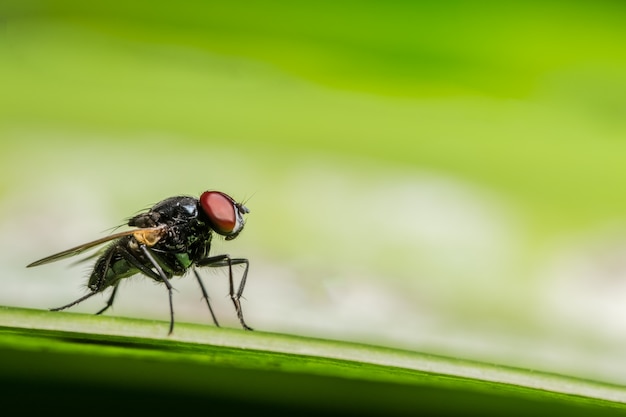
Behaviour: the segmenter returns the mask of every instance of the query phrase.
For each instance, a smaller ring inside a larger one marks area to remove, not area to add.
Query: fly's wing
[[[92,260],[101,256],[106,252],[107,248],[107,246],[102,246],[104,247],[99,248],[92,253],[86,256],[76,260],[70,263],[70,266],[75,266]]]
[[[33,267],[57,261],[77,255],[87,250],[95,247],[107,242],[123,237],[132,235],[136,238],[138,242],[150,246],[154,245],[165,234],[166,228],[162,226],[157,227],[134,229],[113,234],[94,241],[83,244],[44,258],[27,265],[27,267]]]

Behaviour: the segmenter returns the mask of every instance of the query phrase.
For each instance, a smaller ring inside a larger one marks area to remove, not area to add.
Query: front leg
[[[243,293],[247,277],[249,267],[249,263],[248,259],[242,258],[231,258],[229,255],[225,254],[205,258],[195,262],[198,267],[206,266],[211,267],[221,267],[228,266],[229,270],[229,295],[235,307],[239,321],[245,330],[254,330],[246,324],[243,315],[240,299]],[[244,264],[245,268],[237,291],[235,293],[232,265]]]

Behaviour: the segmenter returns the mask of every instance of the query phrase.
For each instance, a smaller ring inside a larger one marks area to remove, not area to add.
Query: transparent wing
[[[134,229],[117,233],[77,246],[49,256],[29,264],[27,267],[33,267],[53,262],[74,256],[102,244],[119,238],[132,235],[141,243],[151,246],[155,244],[165,234],[166,228],[165,226],[160,226],[158,227]]]

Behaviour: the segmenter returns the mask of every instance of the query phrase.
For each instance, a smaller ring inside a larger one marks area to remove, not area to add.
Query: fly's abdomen
[[[113,245],[97,260],[93,271],[89,279],[88,286],[92,291],[99,292],[117,283],[120,279],[128,277],[140,271],[118,252],[118,245]]]

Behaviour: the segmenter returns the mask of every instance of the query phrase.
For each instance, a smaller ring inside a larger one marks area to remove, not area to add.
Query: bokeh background
[[[66,304],[84,294],[89,265],[63,262],[26,270],[27,262],[105,235],[131,215],[168,196],[219,189],[246,203],[251,210],[245,230],[234,242],[216,241],[213,252],[250,258],[251,266],[244,309],[248,323],[256,329],[371,343],[626,383],[626,4],[620,1],[433,2],[367,1],[161,2],[109,0],[105,2],[4,0],[0,4],[0,304],[42,309]],[[167,292],[144,277],[125,281],[110,314],[168,320]],[[176,320],[212,324],[194,279],[175,280]],[[222,271],[205,271],[205,280],[223,325],[238,327]],[[103,305],[107,295],[86,301],[71,311],[95,312]]]

